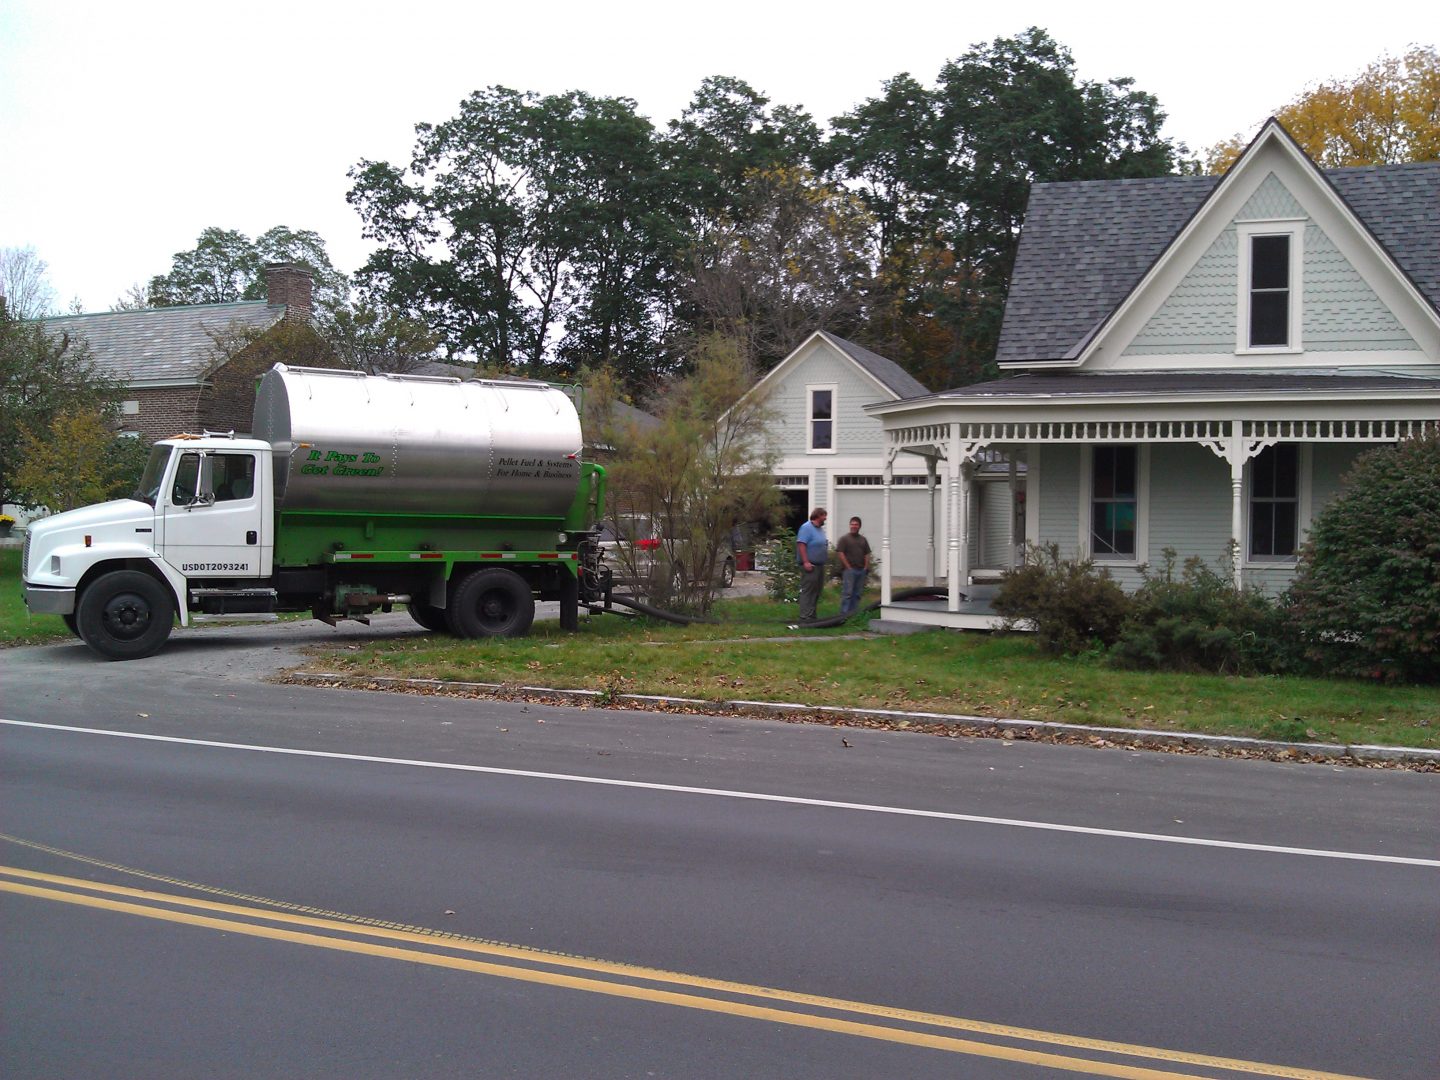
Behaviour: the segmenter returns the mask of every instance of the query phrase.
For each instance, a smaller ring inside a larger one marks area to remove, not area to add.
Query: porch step
[[[936,629],[938,627],[932,625],[881,618],[872,620],[868,625],[867,629],[873,633],[897,636],[913,634]]]

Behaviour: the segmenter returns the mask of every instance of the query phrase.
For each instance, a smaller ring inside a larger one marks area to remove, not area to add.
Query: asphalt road
[[[145,662],[100,664],[79,644],[0,653],[0,972],[0,1072],[7,1077],[247,1076],[908,1077],[1318,1075],[1433,1077],[1440,1007],[1440,776],[835,729],[755,721],[372,694],[264,684],[257,675],[291,661],[300,643],[410,632],[402,615],[370,630],[297,624],[194,630]]]

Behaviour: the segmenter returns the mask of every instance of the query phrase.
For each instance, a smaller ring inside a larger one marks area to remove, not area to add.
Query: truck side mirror
[[[214,473],[214,457],[207,453],[201,453],[199,461],[198,480],[196,497],[191,506],[200,505],[206,506],[213,505],[216,500],[213,481]]]

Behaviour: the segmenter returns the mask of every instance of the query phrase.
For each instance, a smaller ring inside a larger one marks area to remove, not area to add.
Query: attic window
[[[1239,223],[1240,283],[1236,352],[1301,352],[1300,311],[1303,235],[1304,221],[1265,221]]]
[[[1260,235],[1251,237],[1250,323],[1249,343],[1252,348],[1288,345],[1290,290],[1289,285],[1290,239],[1288,235]]]
[[[834,452],[834,430],[836,386],[808,386],[807,390],[808,402],[808,450],[812,452]]]

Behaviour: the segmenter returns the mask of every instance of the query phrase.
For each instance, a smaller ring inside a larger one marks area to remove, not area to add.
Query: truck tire
[[[464,576],[452,594],[445,612],[447,623],[452,633],[463,638],[524,636],[529,630],[534,618],[535,605],[530,586],[521,576],[507,569],[489,568],[472,571]]]
[[[63,614],[62,618],[67,627],[74,636],[80,637],[80,633],[75,613]]]
[[[425,629],[434,632],[446,632],[448,628],[445,610],[431,605],[412,601],[407,605],[409,613],[416,623]]]
[[[559,625],[562,630],[568,632],[579,631],[579,612],[580,584],[577,576],[564,572],[561,576],[561,583],[559,593]]]
[[[174,601],[167,587],[148,574],[137,571],[113,571],[96,578],[81,594],[76,610],[76,622],[79,635],[94,651],[110,660],[126,660],[146,657],[159,650],[170,634],[175,613]]]

